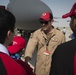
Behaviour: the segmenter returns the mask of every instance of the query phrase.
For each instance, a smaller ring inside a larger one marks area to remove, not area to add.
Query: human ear
[[[54,22],[53,18],[51,21]]]
[[[76,18],[74,18],[74,24],[76,27]]]
[[[75,34],[76,34],[76,18],[73,16],[71,19],[70,23],[70,27]]]
[[[11,34],[11,33],[10,29],[7,33],[7,37],[10,38]]]

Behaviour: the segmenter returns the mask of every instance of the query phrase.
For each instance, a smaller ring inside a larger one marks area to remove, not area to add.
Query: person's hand
[[[27,62],[27,63],[32,59],[28,56],[26,57],[25,58],[25,62]]]

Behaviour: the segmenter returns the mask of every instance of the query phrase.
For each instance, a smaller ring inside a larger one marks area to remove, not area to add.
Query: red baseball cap
[[[75,2],[70,11],[70,12],[62,16],[62,18],[66,18],[72,16],[72,15],[76,15],[76,4]]]
[[[25,48],[26,42],[24,38],[20,36],[15,36],[13,40],[13,44],[7,47],[10,54],[14,54],[21,50],[21,49]]]
[[[50,19],[50,12],[45,12],[41,15],[40,19],[42,19],[46,21],[49,21]]]

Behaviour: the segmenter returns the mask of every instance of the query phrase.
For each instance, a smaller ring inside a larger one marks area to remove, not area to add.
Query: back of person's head
[[[10,31],[14,32],[15,24],[15,18],[13,14],[7,10],[3,9],[0,8],[0,43],[4,44],[2,43],[4,43],[7,36],[7,33],[10,29]]]
[[[66,18],[74,16],[76,16],[76,2],[75,2],[72,7],[70,11],[71,12],[65,13],[67,14],[62,15],[62,18]]]
[[[39,20],[50,21],[53,19],[53,15],[52,12],[45,12],[43,13],[42,13]]]
[[[76,2],[75,2],[72,7],[70,11],[71,12],[65,13],[67,14],[62,15],[62,18],[66,18],[70,17],[71,18],[70,25],[71,30],[74,32],[76,38]]]

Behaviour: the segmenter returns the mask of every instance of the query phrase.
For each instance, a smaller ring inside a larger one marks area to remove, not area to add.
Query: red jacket
[[[4,53],[0,52],[0,75],[27,75],[26,71],[24,69],[20,64],[15,61],[13,61],[15,60],[11,58],[11,57]]]

